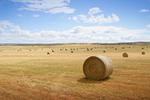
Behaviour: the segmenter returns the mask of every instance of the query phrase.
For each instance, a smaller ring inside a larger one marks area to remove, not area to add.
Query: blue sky
[[[150,0],[1,0],[0,3],[0,43],[96,43],[107,43],[128,42],[132,42],[145,41],[150,42]]]

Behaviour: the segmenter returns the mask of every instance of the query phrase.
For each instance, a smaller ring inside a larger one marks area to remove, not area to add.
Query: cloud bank
[[[150,30],[144,29],[129,30],[121,27],[109,26],[90,26],[86,27],[80,26],[73,27],[72,29],[63,31],[51,31],[53,30],[47,31],[43,31],[35,32],[33,33],[27,30],[22,30],[18,25],[14,25],[14,24],[8,21],[0,21],[0,37],[1,43],[97,43],[95,42],[102,43],[106,43],[125,42],[129,42],[144,41],[148,41],[150,40],[150,36],[145,33],[150,33]]]

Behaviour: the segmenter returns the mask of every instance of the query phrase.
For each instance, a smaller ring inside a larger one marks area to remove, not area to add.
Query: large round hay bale
[[[122,56],[124,57],[128,57],[128,54],[127,53],[123,53]]]
[[[83,65],[83,71],[85,75],[88,79],[99,80],[100,80],[104,79],[108,77],[112,74],[113,70],[113,64],[111,59],[105,56],[100,55],[98,56],[92,56],[86,59]]]
[[[145,55],[145,52],[142,52],[142,55]]]

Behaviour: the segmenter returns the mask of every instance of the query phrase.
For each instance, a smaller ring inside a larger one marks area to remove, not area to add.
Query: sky
[[[129,42],[150,42],[150,0],[0,0],[0,43],[108,43]]]

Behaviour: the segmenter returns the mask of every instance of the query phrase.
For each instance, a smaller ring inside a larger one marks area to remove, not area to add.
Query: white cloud
[[[24,16],[20,14],[16,14],[18,15],[17,16],[22,17]]]
[[[72,20],[79,22],[82,21],[85,23],[100,23],[98,24],[109,23],[118,22],[120,19],[119,18],[116,14],[112,14],[112,16],[110,16],[106,17],[108,18],[104,17],[104,14],[96,15],[96,16],[92,14],[95,14],[101,12],[102,12],[99,8],[95,7],[88,10],[90,11],[88,12],[89,16],[83,15],[79,15],[72,17]],[[71,19],[70,17],[69,19]]]
[[[89,10],[88,14],[91,15],[101,12],[103,12],[97,7],[96,7],[89,9]]]
[[[149,12],[149,10],[145,9],[141,9],[140,12],[145,13],[145,12]]]
[[[73,17],[72,19],[75,21],[80,22],[78,21],[83,21],[85,23],[100,23],[98,24],[109,23],[118,22],[119,21],[119,17],[117,15],[113,14],[111,15],[113,16],[109,16],[106,18],[105,19],[104,14],[100,14],[102,15],[92,16],[91,15],[88,19],[86,15],[78,15]]]
[[[70,0],[10,0],[14,2],[23,3],[24,5],[25,6],[18,9],[20,10],[24,10],[37,11],[41,11],[46,13],[50,12],[48,13],[72,13],[76,10],[72,8],[69,8],[68,6],[70,2]]]
[[[24,30],[21,29],[18,25],[14,25],[14,24],[8,21],[0,21],[0,37],[1,35],[0,40],[8,41],[7,40],[9,41],[9,38],[11,41],[13,37],[13,40],[17,40],[18,38],[18,40],[22,38],[26,38],[27,39],[29,37],[31,37],[30,31]]]
[[[75,43],[73,42],[78,43],[93,43],[97,42],[101,43],[116,42],[126,42],[145,41],[149,41],[150,39],[150,34],[144,34],[146,33],[150,33],[150,30],[144,29],[129,30],[122,27],[108,26],[91,26],[87,27],[79,26],[73,27],[72,29],[63,31],[51,31],[53,30],[47,31],[42,31],[31,33],[30,31],[26,30],[22,30],[18,25],[14,25],[14,24],[7,21],[0,21],[0,37],[1,43],[23,43]]]
[[[150,24],[148,24],[147,27],[150,28]]]
[[[55,8],[48,11],[46,11],[46,13],[50,13],[54,14],[59,13],[72,13],[76,10],[74,9],[72,9],[68,7],[61,7],[59,8]]]
[[[41,15],[33,15],[33,17],[39,17]]]

